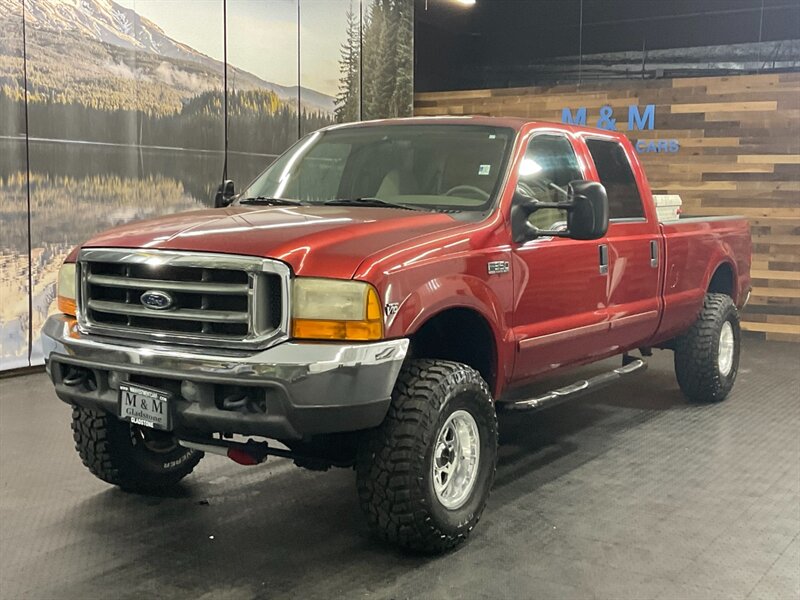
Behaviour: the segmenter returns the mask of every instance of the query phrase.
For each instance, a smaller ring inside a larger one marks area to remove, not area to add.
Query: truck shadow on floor
[[[307,598],[361,595],[366,590],[391,586],[420,567],[443,558],[406,555],[374,539],[368,531],[356,500],[353,471],[336,469],[324,474],[295,469],[287,460],[278,459],[247,470],[209,456],[179,489],[166,496],[135,496],[110,488],[72,507],[65,516],[65,526],[81,538],[82,564],[97,564],[87,570],[80,570],[59,589],[66,597],[93,597],[103,590],[110,572],[116,578],[115,587],[126,591],[121,597],[148,595],[191,597],[257,597],[290,596]],[[656,371],[584,398],[535,413],[500,414],[501,446],[496,480],[487,515],[502,514],[503,508],[598,457],[619,443],[619,433],[641,426],[666,411],[689,408],[678,391],[671,371]],[[488,530],[457,554],[463,557],[480,550],[481,538],[496,535]]]
[[[220,461],[209,471],[187,478],[180,498],[133,496],[115,489],[92,496],[68,514],[69,527],[79,533],[85,561],[95,557],[96,570],[75,570],[73,578],[60,587],[63,597],[96,597],[110,571],[114,573],[114,587],[126,591],[121,597],[226,597],[235,598],[264,597],[345,597],[382,581],[388,581],[431,560],[426,557],[404,555],[372,538],[366,526],[357,503],[353,473],[344,469],[318,474],[285,467],[288,461],[276,460],[279,472],[271,474],[267,465],[246,472],[230,470],[234,466]]]
[[[678,389],[673,373],[667,369],[649,372],[572,401],[534,412],[499,411],[500,445],[495,490],[514,484],[514,490],[498,494],[509,501],[529,493],[600,455],[615,444],[615,434],[637,427],[667,411],[698,408],[687,402]],[[530,386],[514,396],[524,398],[575,381],[578,377],[574,374]],[[577,372],[584,378],[604,372],[608,367],[593,365]]]

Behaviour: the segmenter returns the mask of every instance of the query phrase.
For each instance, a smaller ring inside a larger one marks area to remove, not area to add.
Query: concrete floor
[[[689,406],[680,395],[671,369],[671,352],[656,353],[645,376],[580,400],[536,414],[505,416],[501,421],[502,445],[495,489],[483,518],[469,543],[448,556],[432,559],[404,555],[371,539],[356,504],[353,471],[305,472],[278,458],[260,467],[242,468],[220,457],[207,457],[173,497],[140,497],[126,494],[93,478],[81,465],[71,442],[68,407],[56,400],[43,373],[0,381],[0,590],[1,598],[335,598],[671,598],[734,598],[798,599],[800,591],[800,348],[746,339],[738,385],[727,402],[712,406]]]

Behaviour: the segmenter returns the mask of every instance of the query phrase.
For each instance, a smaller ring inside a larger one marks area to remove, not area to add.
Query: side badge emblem
[[[399,303],[387,303],[385,306],[385,314],[387,318],[391,318],[398,312],[399,308]]]
[[[510,269],[509,262],[507,261],[489,261],[487,267],[488,265],[488,272],[490,275],[495,274],[499,274],[508,273]]]

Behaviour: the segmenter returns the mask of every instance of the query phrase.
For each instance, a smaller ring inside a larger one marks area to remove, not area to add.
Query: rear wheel
[[[674,363],[677,380],[682,391],[689,400],[699,402],[718,402],[725,399],[733,387],[738,370],[741,336],[738,312],[731,298],[724,294],[712,293],[706,295],[703,307],[697,320],[685,334],[676,340]]]
[[[368,434],[360,449],[357,464],[357,481],[361,504],[370,524],[379,536],[406,549],[430,553],[444,552],[464,541],[477,523],[486,504],[494,478],[497,452],[497,422],[491,395],[485,382],[477,371],[463,364],[440,360],[412,360],[402,371],[395,387],[389,412],[383,424]]]
[[[75,445],[83,463],[95,476],[108,483],[118,486],[127,491],[144,493],[158,491],[173,486],[192,471],[203,456],[202,452],[182,447],[171,433],[144,428],[121,421],[112,415],[102,411],[74,406],[72,417],[72,428]]]

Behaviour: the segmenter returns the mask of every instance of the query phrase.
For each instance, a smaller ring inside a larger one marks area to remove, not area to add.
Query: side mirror
[[[224,180],[219,186],[215,195],[214,202],[214,207],[217,208],[224,207],[230,205],[235,196],[235,188],[233,180]]]
[[[521,194],[515,195],[511,212],[511,223],[514,243],[521,243],[541,236],[556,237],[564,237],[582,240],[591,240],[603,237],[607,233],[609,218],[608,200],[604,186],[597,182],[577,180],[570,183],[566,191],[554,185],[551,186],[566,196],[565,202],[542,202]],[[553,208],[567,211],[567,231],[540,230],[531,224],[529,218],[532,213],[543,208]]]
[[[568,202],[573,205],[568,209],[567,220],[567,232],[572,239],[591,240],[601,238],[606,234],[609,223],[609,211],[607,195],[604,186],[597,182],[579,180],[571,182],[568,188]]]

